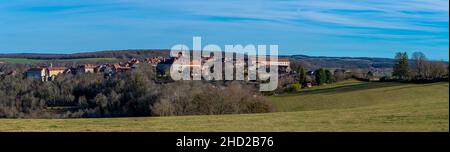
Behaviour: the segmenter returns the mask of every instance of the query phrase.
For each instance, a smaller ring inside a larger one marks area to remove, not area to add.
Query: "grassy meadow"
[[[327,132],[332,131],[438,131],[449,132],[449,83],[414,84],[347,81],[335,84],[303,90],[302,92],[268,97],[278,111],[273,113],[230,115],[200,116],[152,117],[128,118],[73,119],[0,119],[0,131],[323,131]]]
[[[17,58],[0,58],[0,62],[11,63],[37,63],[45,61],[46,60],[37,60],[33,59]]]

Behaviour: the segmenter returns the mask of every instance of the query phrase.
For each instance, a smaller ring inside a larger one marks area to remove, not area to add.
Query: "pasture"
[[[67,119],[0,119],[0,131],[109,131],[124,131],[128,132],[139,131],[161,131],[165,132],[176,131],[293,131],[318,131],[322,132],[339,131],[434,131],[449,132],[449,82],[426,84],[414,84],[370,82],[346,81],[331,85],[303,90],[302,92],[268,97],[278,112],[257,114],[185,116],[161,117],[117,118]]]

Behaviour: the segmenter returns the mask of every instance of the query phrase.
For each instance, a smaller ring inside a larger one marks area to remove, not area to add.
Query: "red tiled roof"
[[[289,62],[289,59],[285,58],[280,58],[279,57],[278,62]]]
[[[64,70],[67,68],[63,67],[49,67],[51,68],[46,68],[50,71],[55,71],[60,70]]]
[[[85,65],[81,65],[80,67],[85,68],[93,68],[96,66],[92,64],[83,64]]]

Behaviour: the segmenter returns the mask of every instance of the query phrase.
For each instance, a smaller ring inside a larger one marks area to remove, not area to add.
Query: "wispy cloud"
[[[441,30],[446,30],[446,28],[433,27],[429,26],[423,26],[422,23],[425,22],[429,23],[435,21],[448,22],[448,1],[442,0],[425,0],[393,1],[389,0],[373,1],[366,0],[362,1],[334,1],[330,0],[324,1],[269,1],[249,0],[251,1],[219,2],[212,2],[196,1],[192,2],[187,5],[173,2],[169,2],[160,4],[166,7],[185,11],[194,15],[212,16],[226,18],[246,18],[258,20],[287,21],[302,20],[323,22],[336,24],[353,27],[382,28],[412,30],[428,30],[432,31]]]

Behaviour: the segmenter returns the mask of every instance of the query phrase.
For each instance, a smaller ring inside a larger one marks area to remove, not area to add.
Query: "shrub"
[[[301,85],[299,83],[295,83],[295,84],[288,85],[290,86],[286,88],[285,91],[286,92],[296,92],[300,90],[301,89]]]

